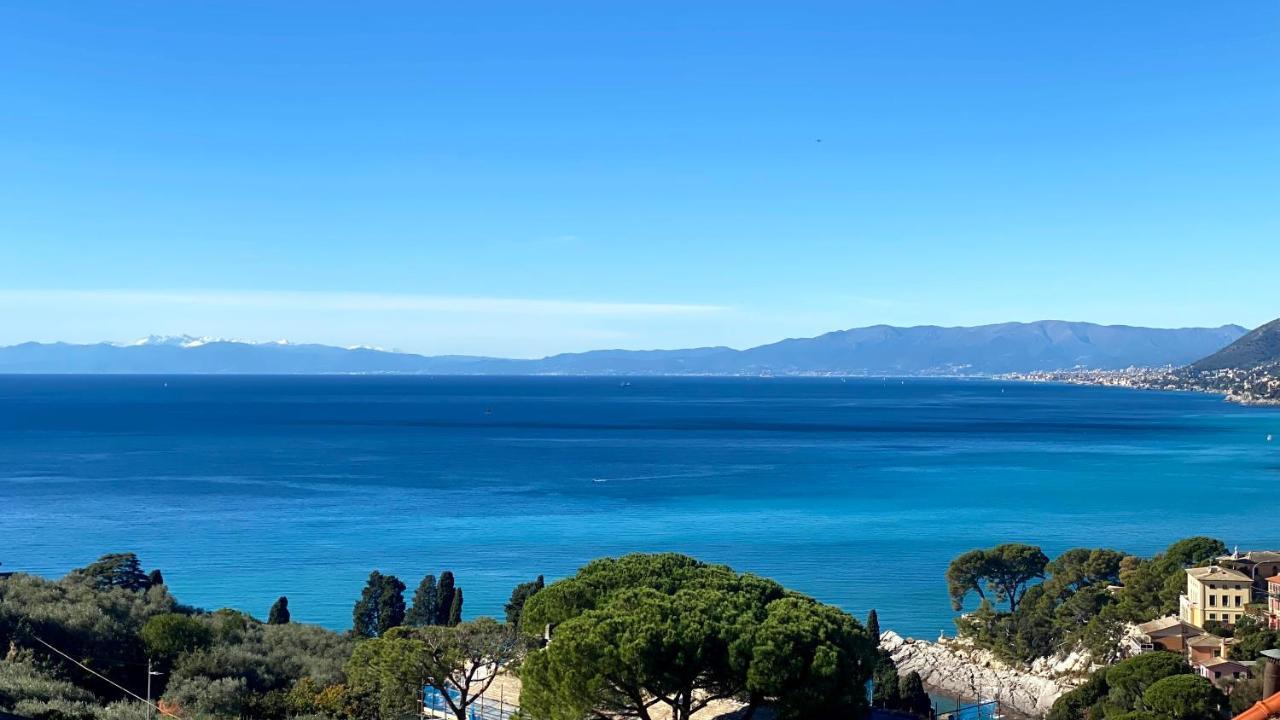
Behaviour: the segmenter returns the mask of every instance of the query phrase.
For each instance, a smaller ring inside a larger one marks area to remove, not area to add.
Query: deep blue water
[[[6,568],[57,576],[108,551],[136,550],[148,567],[159,566],[179,599],[205,607],[233,606],[263,615],[277,595],[288,595],[295,618],[343,628],[370,569],[398,574],[412,588],[423,574],[450,567],[465,590],[467,615],[498,614],[512,586],[541,572],[554,579],[597,556],[672,549],[768,576],[861,615],[875,606],[885,626],[930,638],[951,625],[943,575],[950,557],[968,549],[1013,540],[1041,543],[1050,554],[1075,546],[1109,546],[1147,554],[1180,537],[1204,532],[1242,546],[1280,546],[1274,516],[1280,465],[1279,411],[1236,407],[1203,395],[962,380],[670,379],[504,378],[330,377],[9,377],[0,377],[0,559]]]

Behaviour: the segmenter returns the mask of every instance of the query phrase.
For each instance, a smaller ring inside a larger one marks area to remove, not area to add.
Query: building
[[[1224,659],[1217,659],[1193,665],[1195,672],[1220,687],[1225,685],[1230,681],[1247,679],[1252,676],[1252,669],[1249,664],[1234,660]]]
[[[1202,628],[1206,622],[1214,621],[1232,625],[1244,613],[1251,599],[1252,578],[1242,572],[1214,565],[1205,567],[1186,569],[1187,581],[1186,591],[1179,599],[1179,619]]]
[[[1266,599],[1267,607],[1266,615],[1269,629],[1275,630],[1280,628],[1280,575],[1278,575],[1267,578],[1268,591]]]
[[[1231,643],[1231,639],[1209,634],[1202,634],[1186,640],[1186,656],[1188,661],[1193,667],[1199,664],[1225,659],[1228,655]]]
[[[1252,551],[1241,554],[1237,551],[1217,559],[1217,564],[1221,567],[1232,569],[1247,575],[1251,578],[1253,594],[1256,600],[1261,601],[1265,598],[1268,591],[1267,579],[1280,574],[1280,551]]]
[[[1157,650],[1175,652],[1181,654],[1187,653],[1187,640],[1204,634],[1203,629],[1185,622],[1176,616],[1169,616],[1138,625],[1135,630],[1125,638],[1125,650],[1130,656]]]

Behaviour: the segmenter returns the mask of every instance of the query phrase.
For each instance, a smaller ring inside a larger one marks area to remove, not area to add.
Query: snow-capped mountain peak
[[[184,335],[175,336],[151,335],[130,342],[120,343],[112,343],[122,347],[157,346],[182,347],[195,347],[213,341],[213,338]]]

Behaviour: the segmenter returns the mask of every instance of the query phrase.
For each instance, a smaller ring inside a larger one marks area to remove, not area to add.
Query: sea
[[[1182,537],[1204,533],[1243,549],[1280,547],[1280,441],[1280,410],[1236,406],[1211,395],[968,379],[448,377],[394,376],[3,376],[0,390],[0,569],[57,577],[108,552],[136,551],[146,568],[159,568],[180,601],[208,609],[231,606],[263,618],[277,596],[288,596],[294,619],[343,630],[370,570],[396,574],[412,590],[424,574],[452,570],[464,592],[466,616],[500,615],[513,586],[541,574],[551,581],[598,557],[670,550],[768,577],[862,617],[875,607],[883,627],[924,639],[955,630],[943,574],[951,558],[970,549],[1014,541],[1038,544],[1051,556],[1073,547],[1109,547],[1147,555]]]

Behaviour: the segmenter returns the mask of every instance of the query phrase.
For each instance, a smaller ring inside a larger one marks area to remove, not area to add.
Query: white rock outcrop
[[[996,659],[990,652],[956,641],[933,642],[904,638],[890,631],[882,634],[881,647],[889,652],[901,676],[913,671],[919,673],[926,687],[937,694],[955,696],[968,700],[998,700],[1003,710],[1031,717],[1041,717],[1049,710],[1057,698],[1080,683],[1091,665],[1088,656],[1075,653],[1060,658],[1041,658],[1028,670],[1014,669]]]

